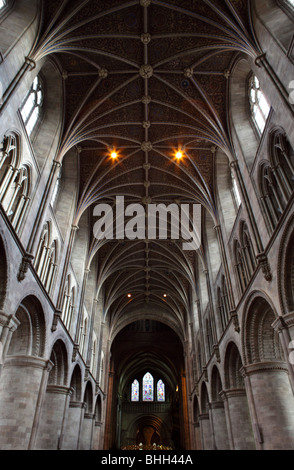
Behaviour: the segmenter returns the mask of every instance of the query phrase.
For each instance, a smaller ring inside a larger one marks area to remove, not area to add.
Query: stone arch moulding
[[[27,295],[20,303],[16,310],[15,317],[18,318],[18,316],[23,319],[23,323],[20,319],[20,324],[16,331],[13,334],[8,352],[8,355],[18,353],[17,351],[23,351],[25,347],[26,355],[29,351],[29,355],[35,357],[44,357],[46,344],[46,324],[44,312],[42,305],[39,299],[33,295]],[[27,339],[27,343],[23,345],[23,339],[22,335],[23,333],[31,335]]]
[[[240,151],[249,170],[252,168],[254,159],[258,148],[259,142],[256,131],[255,131],[250,113],[250,108],[248,92],[249,88],[248,87],[249,79],[252,74],[251,65],[245,56],[239,55],[236,59],[231,72],[230,81],[229,104],[229,120],[233,131],[232,136],[232,140],[239,160]]]
[[[240,373],[240,370],[244,363],[241,353],[240,347],[236,343],[235,341],[230,338],[225,346],[224,362],[225,366],[225,372],[224,379],[223,383],[224,389],[232,389],[245,388],[243,379]]]
[[[278,292],[282,315],[285,315],[290,312],[294,311],[294,286],[291,290],[291,278],[293,281],[293,272],[294,268],[293,259],[293,251],[294,229],[294,216],[293,214],[286,226],[281,239],[278,257],[277,273],[278,283]],[[292,277],[290,276],[292,271]]]
[[[275,320],[278,316],[276,309],[272,301],[265,292],[256,290],[252,292],[245,303],[242,317],[241,338],[242,350],[244,361],[244,367],[248,364],[252,363],[276,360],[282,360],[282,357],[278,357],[281,353],[281,349],[278,347],[279,343],[279,339],[272,325]],[[266,356],[270,351],[273,356],[267,358]],[[270,314],[272,314],[272,319],[268,318]],[[260,310],[263,314],[263,316],[260,315]],[[251,335],[254,330],[254,337]]]
[[[180,326],[175,324],[175,322],[170,320],[170,318],[167,313],[164,309],[161,316],[158,311],[159,310],[154,310],[154,313],[150,308],[147,312],[144,310],[139,310],[137,311],[133,311],[129,313],[128,317],[124,319],[119,321],[116,325],[112,327],[110,334],[109,344],[112,345],[116,337],[119,333],[124,328],[130,324],[137,321],[138,319],[143,320],[153,320],[162,323],[166,325],[174,331],[180,339],[183,346],[184,346],[185,340],[184,332],[180,330]]]
[[[4,306],[5,306],[6,296],[8,289],[9,281],[10,277],[9,272],[9,266],[7,254],[9,254],[9,251],[2,230],[0,232],[0,310],[3,310]]]

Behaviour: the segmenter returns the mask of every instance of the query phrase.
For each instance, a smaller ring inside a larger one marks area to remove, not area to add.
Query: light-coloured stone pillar
[[[200,426],[201,435],[202,447],[203,450],[213,450],[212,431],[208,412],[199,416]]]
[[[289,378],[289,374],[288,369],[285,363],[281,361],[272,361],[248,365],[242,368],[241,372],[244,377],[255,438],[257,447],[263,450],[294,450],[294,399]]]
[[[7,356],[2,371],[0,383],[0,433],[1,437],[0,450],[25,450],[30,449],[35,438],[39,420],[40,412],[45,394],[49,372],[52,366],[51,362],[47,360],[35,357],[27,356]]]
[[[63,386],[53,385],[47,385],[46,395],[42,409],[35,448],[37,450],[55,450],[60,449],[62,445],[64,421],[66,412],[67,411],[69,399],[73,390]]]
[[[1,372],[10,343],[13,332],[16,330],[20,323],[13,315],[9,315],[2,311],[0,311],[0,375],[1,377]]]
[[[63,441],[62,446],[62,450],[78,450],[81,437],[82,424],[83,422],[86,405],[84,402],[77,402],[71,401],[69,406],[66,423],[65,424]]]
[[[290,312],[284,316],[280,316],[273,322],[272,326],[277,333],[278,333],[284,354],[286,362],[287,362],[290,376],[290,379],[293,391],[294,391],[294,312]]]
[[[85,413],[84,418],[82,430],[81,441],[80,450],[92,450],[93,431],[95,419],[95,414],[91,413]]]
[[[230,450],[255,450],[255,444],[247,398],[245,389],[232,389],[221,392],[221,398],[223,399],[226,418]]]
[[[195,423],[194,426],[195,445],[195,450],[202,450],[201,435],[200,425],[199,423]]]
[[[102,423],[97,421],[95,421],[95,425],[93,435],[93,450],[102,450],[102,446],[100,442],[101,440],[101,435]]]
[[[223,402],[214,402],[210,404],[211,415],[211,419],[214,433],[214,442],[216,450],[225,450],[229,449],[229,441],[228,434],[224,404]]]

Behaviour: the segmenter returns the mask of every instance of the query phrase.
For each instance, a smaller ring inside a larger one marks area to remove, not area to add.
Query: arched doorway
[[[123,448],[142,445],[152,448],[156,445],[163,448],[176,449],[185,448],[188,413],[186,407],[187,399],[185,398],[186,390],[183,380],[185,375],[183,347],[178,335],[165,324],[151,320],[141,320],[126,326],[114,339],[111,349],[111,365],[112,385],[107,398],[112,400],[111,416],[107,416],[105,443],[105,448]]]

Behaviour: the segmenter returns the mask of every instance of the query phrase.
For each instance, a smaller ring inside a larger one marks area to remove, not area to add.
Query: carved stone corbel
[[[56,331],[58,323],[61,317],[62,313],[62,311],[60,310],[56,310],[54,314],[51,330],[52,332]]]
[[[268,261],[268,259],[265,253],[261,253],[256,256],[258,263],[261,267],[263,274],[265,278],[268,282],[272,281],[272,275],[270,265]]]
[[[24,280],[27,272],[30,265],[32,265],[32,262],[34,258],[33,254],[27,253],[23,256],[22,260],[17,277],[18,281],[20,282]]]
[[[240,326],[238,316],[236,311],[231,311],[230,314],[234,327],[235,331],[239,333],[240,333]]]

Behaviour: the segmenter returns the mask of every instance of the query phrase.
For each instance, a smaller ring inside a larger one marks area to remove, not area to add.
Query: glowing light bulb
[[[183,152],[179,150],[176,154],[176,159],[179,160],[183,158]]]
[[[118,155],[116,151],[114,149],[111,153],[111,157],[112,159],[116,159]]]
[[[163,297],[166,298],[167,298],[167,294],[163,294]]]
[[[130,298],[133,296],[130,294],[128,294],[127,297]]]

